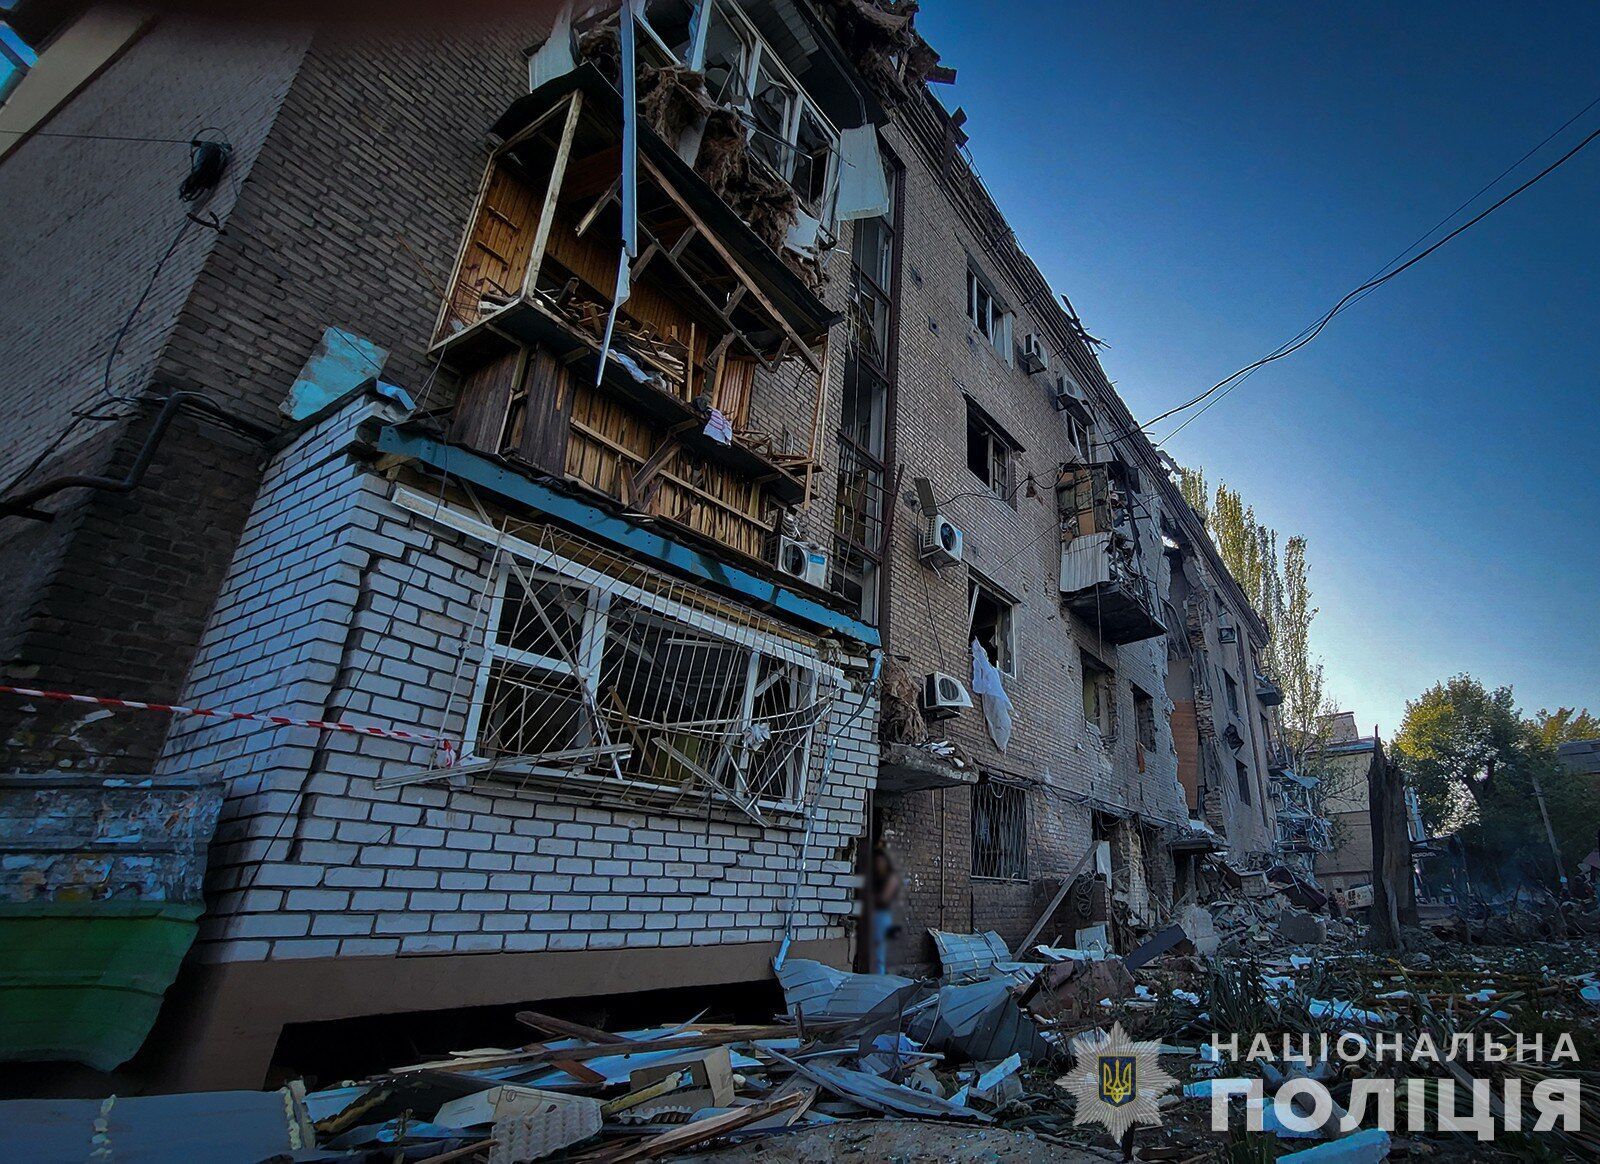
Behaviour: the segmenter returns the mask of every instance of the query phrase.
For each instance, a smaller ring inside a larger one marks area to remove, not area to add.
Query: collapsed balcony
[[[1129,501],[1134,491],[1127,467],[1113,463],[1064,468],[1056,486],[1062,538],[1060,587],[1064,606],[1097,630],[1103,642],[1116,646],[1164,635],[1167,630],[1156,615],[1157,601],[1154,585],[1143,566],[1137,520]]]
[[[753,557],[762,557],[782,509],[805,498],[815,457],[827,330],[836,319],[810,288],[647,124],[638,126],[638,243],[603,371],[599,363],[617,284],[622,217],[623,107],[617,91],[591,66],[583,65],[514,103],[490,131],[497,141],[437,324],[433,350],[463,377],[450,438],[476,450],[576,483]],[[799,393],[786,392],[778,425],[762,431],[752,406],[757,373],[798,367]],[[805,446],[789,446],[810,425]]]

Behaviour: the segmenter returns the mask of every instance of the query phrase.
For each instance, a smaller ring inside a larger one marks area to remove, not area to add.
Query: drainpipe
[[[203,393],[177,390],[164,398],[144,441],[126,475],[121,478],[101,475],[65,475],[51,479],[12,497],[0,499],[0,520],[20,516],[46,522],[54,521],[55,513],[35,509],[36,503],[70,488],[85,488],[98,491],[127,494],[139,485],[180,406],[186,405],[193,411],[263,442],[275,436],[273,430],[230,414]]]

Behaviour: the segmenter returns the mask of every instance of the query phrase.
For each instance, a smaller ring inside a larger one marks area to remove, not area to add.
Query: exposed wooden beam
[[[565,174],[582,109],[583,95],[581,90],[575,90],[570,98],[560,140],[553,163],[542,206],[522,290],[523,298],[532,298],[553,224],[558,197]]]
[[[640,162],[662,188],[668,193],[723,260],[748,288],[750,292],[797,347],[801,356],[814,372],[820,373],[822,369],[815,352],[810,349],[788,321],[744,269],[743,265],[708,227],[685,198],[680,195],[659,169],[647,157],[641,156]]]

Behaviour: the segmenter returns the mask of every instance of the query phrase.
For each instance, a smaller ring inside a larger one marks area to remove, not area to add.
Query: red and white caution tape
[[[267,713],[251,713],[148,702],[0,685],[0,692],[32,698],[220,719],[259,722],[275,726],[298,727],[403,740],[420,745],[433,744],[444,759],[441,766],[453,766],[457,753],[456,741],[434,734],[333,721],[310,720]]]

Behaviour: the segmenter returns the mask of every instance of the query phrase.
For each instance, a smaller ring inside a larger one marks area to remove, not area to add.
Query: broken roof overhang
[[[828,308],[806,284],[694,170],[641,119],[638,136],[640,152],[670,188],[670,192],[690,203],[738,262],[740,274],[754,283],[801,337],[819,343],[830,327],[845,316]],[[597,111],[606,123],[615,126],[617,143],[622,139],[623,98],[592,64],[585,63],[514,101],[489,129],[490,141],[498,153],[522,130],[534,124],[556,104],[576,90],[584,94],[584,121],[594,125]]]
[[[663,567],[784,618],[823,633],[839,635],[872,649],[881,643],[877,629],[783,585],[745,570],[714,554],[689,545],[582,500],[476,452],[445,443],[409,424],[381,426],[374,440],[379,453],[409,458],[491,493],[504,500],[535,511],[624,553]]]
[[[976,786],[980,771],[973,765],[959,765],[924,746],[884,740],[881,748],[876,791],[888,794],[901,793],[964,785]]]

